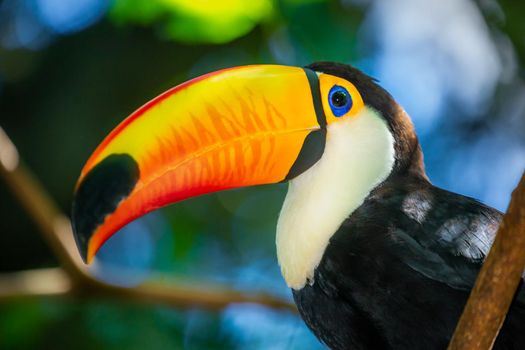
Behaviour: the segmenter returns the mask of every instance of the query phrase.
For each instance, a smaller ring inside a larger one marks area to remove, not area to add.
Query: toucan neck
[[[425,172],[423,153],[413,125],[408,115],[402,107],[392,100],[388,110],[387,121],[395,141],[394,145],[395,151],[395,163],[390,175],[391,177],[404,176],[414,176],[428,179]]]
[[[364,112],[351,119],[328,126],[325,150],[320,160],[307,171],[290,181],[289,189],[278,220],[276,240],[278,260],[284,277],[289,287],[299,290],[307,283],[314,283],[314,273],[332,236],[347,217],[360,206],[373,189],[389,177],[397,160],[395,156],[395,141],[386,121],[373,109],[366,108]]]

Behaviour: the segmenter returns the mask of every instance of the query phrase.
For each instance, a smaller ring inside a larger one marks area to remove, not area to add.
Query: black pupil
[[[344,92],[340,91],[336,91],[332,96],[332,104],[336,107],[342,107],[346,105],[347,103],[348,98],[346,94]]]

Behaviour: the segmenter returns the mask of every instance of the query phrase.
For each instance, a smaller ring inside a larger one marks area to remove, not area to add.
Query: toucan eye
[[[343,86],[335,85],[330,89],[328,98],[329,100],[329,104],[334,115],[338,117],[342,116],[348,112],[352,106],[352,100],[350,95],[347,90]]]

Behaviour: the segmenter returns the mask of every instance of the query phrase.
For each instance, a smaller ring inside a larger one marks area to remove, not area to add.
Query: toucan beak
[[[280,182],[295,177],[315,163],[323,153],[326,131],[318,98],[319,87],[316,73],[308,69],[271,65],[255,65],[228,69],[208,74],[182,84],[164,93],[141,107],[114,129],[98,147],[84,166],[77,184],[72,212],[73,225],[76,242],[84,261],[90,262],[103,243],[118,230],[131,221],[157,208],[192,197],[212,192],[245,186]]]

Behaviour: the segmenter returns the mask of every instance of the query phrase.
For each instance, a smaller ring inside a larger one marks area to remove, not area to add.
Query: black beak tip
[[[107,216],[114,212],[120,202],[128,196],[135,186],[139,178],[139,170],[137,162],[128,154],[114,154],[107,157],[90,170],[79,185],[75,194],[72,206],[72,222],[74,237],[81,256],[84,262],[87,263],[87,256],[90,239],[98,227],[103,224]]]
[[[78,230],[77,222],[75,218],[76,217],[75,202],[74,200],[72,211],[72,224],[73,234],[77,248],[81,257],[83,262],[87,265],[87,256],[89,240],[90,236],[89,234],[85,234]]]

